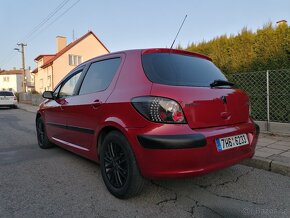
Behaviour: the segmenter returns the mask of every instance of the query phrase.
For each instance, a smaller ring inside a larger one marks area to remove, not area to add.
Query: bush
[[[17,92],[15,93],[14,93],[16,97],[18,102],[19,102],[19,93]]]

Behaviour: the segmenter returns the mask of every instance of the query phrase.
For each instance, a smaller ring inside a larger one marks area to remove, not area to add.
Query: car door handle
[[[97,109],[102,103],[102,101],[101,101],[97,99],[97,100],[94,101],[92,105],[93,109]]]

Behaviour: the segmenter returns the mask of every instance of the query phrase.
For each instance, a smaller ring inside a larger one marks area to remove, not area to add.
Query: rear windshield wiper
[[[235,84],[228,81],[222,80],[214,80],[210,85],[210,87],[225,86],[234,86]]]

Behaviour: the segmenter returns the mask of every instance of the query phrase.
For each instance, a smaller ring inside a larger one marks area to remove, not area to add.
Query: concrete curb
[[[274,161],[276,160],[272,161],[271,166],[271,171],[277,173],[288,176],[290,176],[290,164],[285,163],[278,161]]]
[[[251,159],[247,159],[240,163],[243,165],[249,166],[252,167],[269,171],[283,175],[288,176],[290,176],[290,164],[285,163],[278,161],[267,159],[258,157],[254,157]]]

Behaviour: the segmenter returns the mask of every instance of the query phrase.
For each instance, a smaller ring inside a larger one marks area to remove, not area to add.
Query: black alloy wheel
[[[133,153],[130,145],[124,135],[117,131],[111,131],[105,138],[100,148],[100,161],[102,177],[107,188],[113,195],[119,198],[123,199],[127,198],[132,197],[139,194],[142,190],[144,185],[144,180],[140,173]]]
[[[36,124],[36,128],[38,144],[40,148],[45,149],[50,148],[54,146],[48,139],[47,137],[44,123],[41,117],[39,117],[38,119],[37,117]]]
[[[121,188],[126,182],[128,178],[128,167],[129,169],[128,162],[128,158],[126,157],[124,152],[122,148],[119,144],[111,142],[108,146],[105,147],[104,162],[104,166],[106,175],[113,187],[117,188]]]

